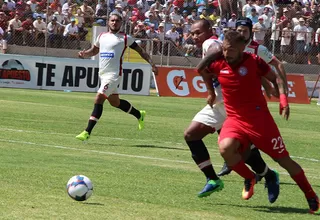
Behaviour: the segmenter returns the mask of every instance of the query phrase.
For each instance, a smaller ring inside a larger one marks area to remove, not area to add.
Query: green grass
[[[224,178],[225,186],[224,190],[202,199],[197,198],[197,194],[202,188],[205,182],[205,178],[193,162],[189,151],[183,140],[183,132],[196,112],[202,108],[206,100],[201,99],[127,96],[122,96],[138,108],[147,110],[146,129],[138,132],[138,124],[135,118],[105,104],[103,116],[97,125],[88,143],[84,144],[73,138],[84,129],[93,106],[94,93],[68,93],[49,91],[10,89],[0,88],[0,130],[2,138],[0,140],[0,182],[1,186],[0,219],[126,219],[188,219],[192,220],[203,219],[300,219],[319,219],[307,213],[308,207],[303,195],[285,171],[269,158],[265,157],[268,164],[280,171],[281,185],[281,193],[276,203],[269,204],[266,191],[263,184],[258,184],[255,188],[257,193],[248,201],[242,201],[241,194],[243,184],[242,179],[234,173]],[[291,119],[287,122],[278,115],[278,104],[272,103],[270,108],[281,131],[289,151],[303,167],[316,191],[320,193],[319,172],[320,157],[318,152],[320,140],[319,129],[320,117],[320,108],[313,103],[309,105],[292,105]],[[94,183],[94,194],[87,202],[76,202],[68,197],[65,188],[68,179],[77,174],[87,175]],[[217,135],[211,135],[205,139],[216,169],[220,169],[223,161],[217,151]]]

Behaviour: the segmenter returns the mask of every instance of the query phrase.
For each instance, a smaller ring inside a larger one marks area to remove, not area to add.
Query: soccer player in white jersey
[[[87,128],[83,132],[76,136],[77,139],[84,141],[89,139],[92,130],[102,115],[104,102],[107,99],[112,106],[120,109],[125,112],[130,114],[137,118],[139,123],[138,129],[140,130],[144,128],[144,120],[146,112],[142,110],[140,111],[134,107],[126,100],[118,98],[117,88],[121,80],[123,56],[126,49],[128,46],[138,52],[142,58],[146,60],[152,67],[152,71],[157,75],[158,70],[148,54],[138,45],[130,35],[119,33],[122,23],[122,16],[117,13],[111,13],[108,20],[109,32],[102,33],[98,36],[94,44],[91,49],[80,51],[78,54],[81,58],[93,56],[99,53],[99,76],[101,81],[101,85],[95,97],[94,108],[92,113],[89,119]]]
[[[217,102],[212,106],[206,105],[201,111],[196,114],[191,123],[184,133],[184,137],[186,142],[189,147],[192,154],[192,158],[207,178],[207,182],[201,192],[199,192],[198,197],[205,197],[210,195],[214,192],[219,191],[225,186],[216,174],[212,165],[208,151],[202,139],[206,136],[215,132],[219,133],[223,123],[225,121],[226,117],[220,85],[218,81],[214,81],[214,83],[217,99],[216,97]],[[212,60],[221,57],[221,42],[220,42],[212,37],[212,30],[209,22],[205,20],[200,20],[191,25],[191,34],[196,45],[203,48],[203,56],[206,60],[208,54]],[[256,173],[266,178],[266,183],[268,190],[268,198],[271,203],[275,202],[279,194],[279,184],[278,173],[275,172],[269,169],[258,151],[258,155],[252,153],[246,161]],[[205,65],[206,61],[203,61],[197,66]],[[213,56],[210,54],[216,54]]]

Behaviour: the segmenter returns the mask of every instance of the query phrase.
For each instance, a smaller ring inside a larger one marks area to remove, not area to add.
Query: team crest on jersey
[[[238,73],[242,76],[245,76],[248,72],[247,68],[245,67],[240,67],[238,72],[240,72]]]

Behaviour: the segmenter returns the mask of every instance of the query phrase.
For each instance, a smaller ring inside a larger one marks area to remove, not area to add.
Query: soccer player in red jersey
[[[219,147],[220,153],[229,167],[245,179],[242,195],[243,199],[250,199],[254,193],[254,186],[256,182],[255,174],[245,165],[242,159],[242,154],[249,150],[249,144],[252,143],[259,149],[266,153],[276,161],[286,170],[304,193],[310,208],[310,213],[315,214],[320,214],[320,209],[319,200],[306,177],[303,170],[298,163],[291,159],[283,141],[277,126],[269,111],[266,101],[261,90],[261,77],[264,77],[272,83],[280,98],[280,103],[285,106],[283,114],[288,116],[289,108],[281,79],[276,75],[274,71],[270,69],[269,65],[256,55],[244,52],[245,46],[245,39],[241,34],[235,31],[231,31],[226,33],[222,47],[223,51],[223,58],[218,59],[210,65],[209,71],[201,72],[207,87],[209,95],[207,101],[209,105],[213,105],[215,98],[214,88],[212,85],[212,77],[217,77],[221,85],[223,97],[227,115],[227,118],[222,127],[219,139]]]
[[[252,30],[252,25],[253,27],[252,21],[248,18],[237,20],[236,25],[236,30],[245,38],[246,42],[246,46],[244,51],[250,53],[258,55],[262,59],[276,70],[278,74],[281,78],[286,92],[287,94],[287,82],[286,73],[282,62],[277,59],[264,45],[260,45],[256,42],[252,40],[253,33]],[[197,65],[199,69],[205,68],[215,59],[216,55],[215,53],[219,53],[219,51],[213,51],[213,53],[208,53],[206,57]],[[248,162],[252,164],[259,170],[261,163],[256,163],[256,159],[250,159],[252,158],[260,156],[259,150],[252,145],[251,156],[248,158]],[[232,171],[225,163],[224,164],[221,170],[218,174],[218,176],[222,176],[227,175]],[[265,168],[262,173],[256,173],[260,176],[264,176],[269,173],[267,165],[261,168]],[[265,88],[269,86],[268,82],[262,79],[263,87]],[[271,95],[266,91],[267,95]]]
[[[226,114],[223,102],[220,83],[216,80],[211,83],[215,86],[216,98],[216,103],[212,106],[207,105],[195,115],[187,129],[185,130],[184,135],[185,140],[191,152],[193,159],[199,168],[204,174],[206,177],[207,181],[203,189],[199,192],[198,197],[202,198],[208,196],[214,192],[220,191],[224,186],[223,182],[216,174],[211,161],[209,153],[202,139],[209,134],[217,132],[219,135],[222,125],[226,118]],[[278,172],[269,168],[262,158],[258,150],[250,152],[250,156],[246,157],[246,162],[260,178],[265,177],[266,182],[266,186],[268,190],[268,198],[270,203],[274,203],[278,197],[279,193],[279,176]],[[219,58],[222,54],[221,46],[222,42],[215,39],[212,35],[212,31],[210,23],[206,20],[198,20],[192,24],[190,31],[193,39],[198,48],[202,47],[203,57],[205,57],[207,53],[211,54],[211,51],[220,51],[215,58]]]

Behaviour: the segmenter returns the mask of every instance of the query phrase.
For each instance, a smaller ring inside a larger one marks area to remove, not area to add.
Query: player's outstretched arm
[[[288,95],[288,91],[287,78],[285,69],[283,63],[275,57],[274,56],[272,60],[269,64],[273,66],[274,66],[277,71],[277,72],[282,80],[284,89],[285,90],[285,94]]]
[[[279,97],[280,101],[279,110],[280,115],[284,115],[283,116],[287,121],[288,119],[290,114],[290,110],[287,98],[287,94],[285,93],[284,82],[283,82],[281,77],[276,74],[273,70],[270,70],[264,77],[270,81],[273,84],[275,91],[279,93]]]
[[[131,48],[137,52],[138,52],[141,57],[145,60],[152,66],[152,70],[156,76],[158,74],[158,70],[156,66],[153,62],[151,58],[146,51],[142,48],[136,43],[135,42],[129,47]]]
[[[86,50],[85,49],[81,51],[78,52],[78,56],[81,58],[89,57],[97,55],[99,52],[99,47],[97,47],[93,45],[90,49]]]

